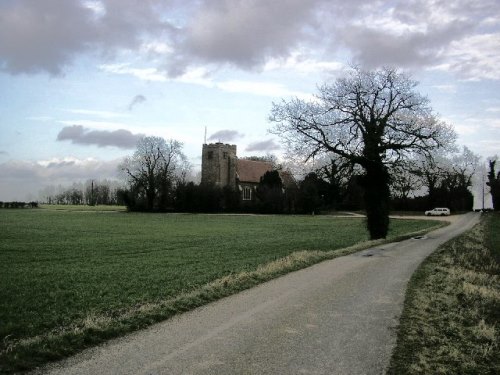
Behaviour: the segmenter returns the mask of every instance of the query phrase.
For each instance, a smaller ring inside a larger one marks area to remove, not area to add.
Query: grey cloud
[[[288,57],[297,48],[311,48],[332,58],[336,58],[335,54],[341,47],[350,54],[356,64],[370,68],[383,65],[396,65],[403,68],[435,66],[450,57],[444,52],[455,41],[460,41],[466,36],[484,32],[479,25],[487,18],[500,12],[500,2],[492,0],[478,1],[460,0],[451,1],[437,0],[420,0],[398,1],[389,4],[377,2],[332,0],[286,1],[205,0],[200,2],[198,10],[179,31],[178,37],[174,40],[175,57],[167,62],[169,74],[174,75],[182,74],[188,66],[205,63],[228,64],[245,69],[257,69],[270,58]],[[384,29],[372,19],[387,22]],[[407,27],[406,31],[397,28]]]
[[[207,139],[209,140],[226,141],[232,141],[236,139],[240,138],[244,136],[244,134],[237,132],[239,131],[231,130],[220,130],[213,134]]]
[[[91,11],[82,7],[79,2],[50,0],[46,1],[8,0],[0,6],[0,61],[3,61],[3,69],[13,73],[35,73],[41,71],[46,71],[52,74],[61,73],[62,66],[69,62],[73,53],[86,48],[85,41],[96,39],[90,21]]]
[[[142,103],[146,101],[146,97],[142,95],[136,95],[131,101],[128,106],[129,111],[130,111],[138,104]]]
[[[43,1],[33,0],[4,0],[0,6],[0,68],[13,74],[47,72],[53,75],[61,74],[65,66],[71,63],[76,54],[89,51],[101,53],[104,57],[112,57],[118,48],[135,48],[140,44],[142,36],[146,33],[160,34],[170,28],[158,18],[158,8],[162,9],[169,3],[161,3],[151,0],[143,2],[132,0],[101,0],[105,12],[98,16],[82,1],[48,0]]]
[[[246,147],[245,151],[253,152],[254,151],[259,151],[268,152],[280,149],[280,146],[274,142],[275,141],[271,139],[265,141],[255,142],[250,144]]]
[[[433,26],[426,32],[408,32],[402,35],[396,35],[389,32],[366,27],[353,26],[339,33],[344,43],[350,48],[358,63],[366,67],[379,67],[385,65],[393,65],[407,67],[413,67],[426,66],[438,63],[440,56],[443,47],[448,45],[453,41],[459,39],[471,29],[472,25],[468,22],[457,22],[446,25]]]
[[[9,155],[8,152],[0,150],[0,155]]]
[[[409,28],[404,31],[385,28],[379,28],[369,22],[361,22],[355,18],[348,18],[336,26],[334,32],[337,40],[350,50],[358,64],[370,68],[385,65],[396,65],[400,67],[417,67],[435,66],[450,59],[446,52],[454,42],[463,41],[465,37],[482,33],[480,23],[491,14],[498,14],[500,10],[500,5],[497,1],[489,0],[482,2],[473,2],[465,0],[458,0],[453,2],[440,0],[434,1],[411,0],[395,3],[390,18],[396,26],[399,22]],[[360,16],[371,16],[376,19],[382,8],[372,9],[368,8],[365,12],[361,12]]]
[[[461,40],[467,36],[499,32],[494,22],[485,27],[484,22],[500,13],[500,2],[493,0],[474,1],[466,0],[416,0],[385,2],[330,0],[168,0],[102,0],[94,2],[102,5],[103,11],[95,13],[84,1],[47,0],[3,0],[0,6],[0,68],[11,73],[47,72],[59,75],[77,54],[89,52],[110,60],[122,48],[137,52],[144,41],[164,42],[172,49],[159,60],[159,56],[150,56],[155,67],[166,69],[171,76],[181,75],[191,66],[213,63],[213,68],[227,64],[244,69],[259,69],[269,58],[286,58],[293,52],[311,50],[325,58],[337,58],[336,53],[343,47],[342,54],[349,54],[363,66],[398,65],[402,67],[436,66],[443,59],[454,62],[445,52],[452,42]],[[401,34],[390,28],[382,29],[369,20],[379,20],[384,17],[409,27],[407,32]],[[461,72],[470,60],[459,61],[453,71]]]
[[[251,67],[261,64],[270,56],[285,56],[304,36],[304,27],[312,18],[314,6],[319,1],[315,0],[306,1],[302,0],[275,1],[261,0],[252,1],[238,0],[227,1],[223,0],[205,1],[191,21],[187,30],[187,38],[185,42],[185,47],[189,54],[206,61],[230,63],[242,67]]]
[[[131,149],[135,147],[138,140],[144,136],[143,134],[134,134],[127,130],[121,129],[114,131],[100,131],[87,129],[80,125],[66,126],[60,131],[57,137],[57,141],[63,141],[68,140],[75,144],[88,145],[96,145],[99,147],[113,146],[125,149]]]

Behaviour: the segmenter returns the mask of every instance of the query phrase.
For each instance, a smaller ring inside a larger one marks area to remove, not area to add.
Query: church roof
[[[272,163],[260,161],[255,161],[243,159],[238,159],[237,162],[236,172],[239,180],[241,182],[259,183],[262,176],[267,172],[273,170]]]

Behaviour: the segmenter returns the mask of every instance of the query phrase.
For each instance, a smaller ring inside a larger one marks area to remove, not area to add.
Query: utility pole
[[[485,169],[483,164],[482,173],[482,211],[484,211],[485,207],[485,174]]]

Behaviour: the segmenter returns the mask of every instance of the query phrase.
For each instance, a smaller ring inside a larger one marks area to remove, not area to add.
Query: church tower
[[[202,171],[201,182],[202,184],[213,185],[220,187],[229,186],[235,189],[236,183],[236,164],[237,160],[236,153],[236,145],[224,144],[219,142],[212,144],[203,144],[202,153]]]

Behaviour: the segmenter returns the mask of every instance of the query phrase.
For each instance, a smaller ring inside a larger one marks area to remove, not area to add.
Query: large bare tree
[[[388,165],[418,153],[427,153],[454,141],[456,136],[451,127],[439,120],[430,107],[428,99],[415,90],[417,83],[407,75],[389,67],[371,72],[354,67],[346,77],[340,78],[331,84],[325,84],[319,87],[319,92],[311,102],[297,99],[273,104],[270,120],[276,124],[270,131],[279,136],[291,153],[304,155],[306,159],[322,154],[335,154],[364,169],[365,204],[367,212],[367,225],[372,239],[385,238],[388,232],[389,225],[390,175],[388,171]]]
[[[144,195],[146,199],[146,207],[149,211],[157,208],[162,209],[166,202],[167,197],[176,179],[183,177],[189,167],[186,157],[182,151],[182,143],[175,140],[166,140],[160,137],[151,136],[140,139],[137,145],[137,149],[131,157],[127,157],[119,167],[127,176],[130,186],[130,191],[136,195]]]

